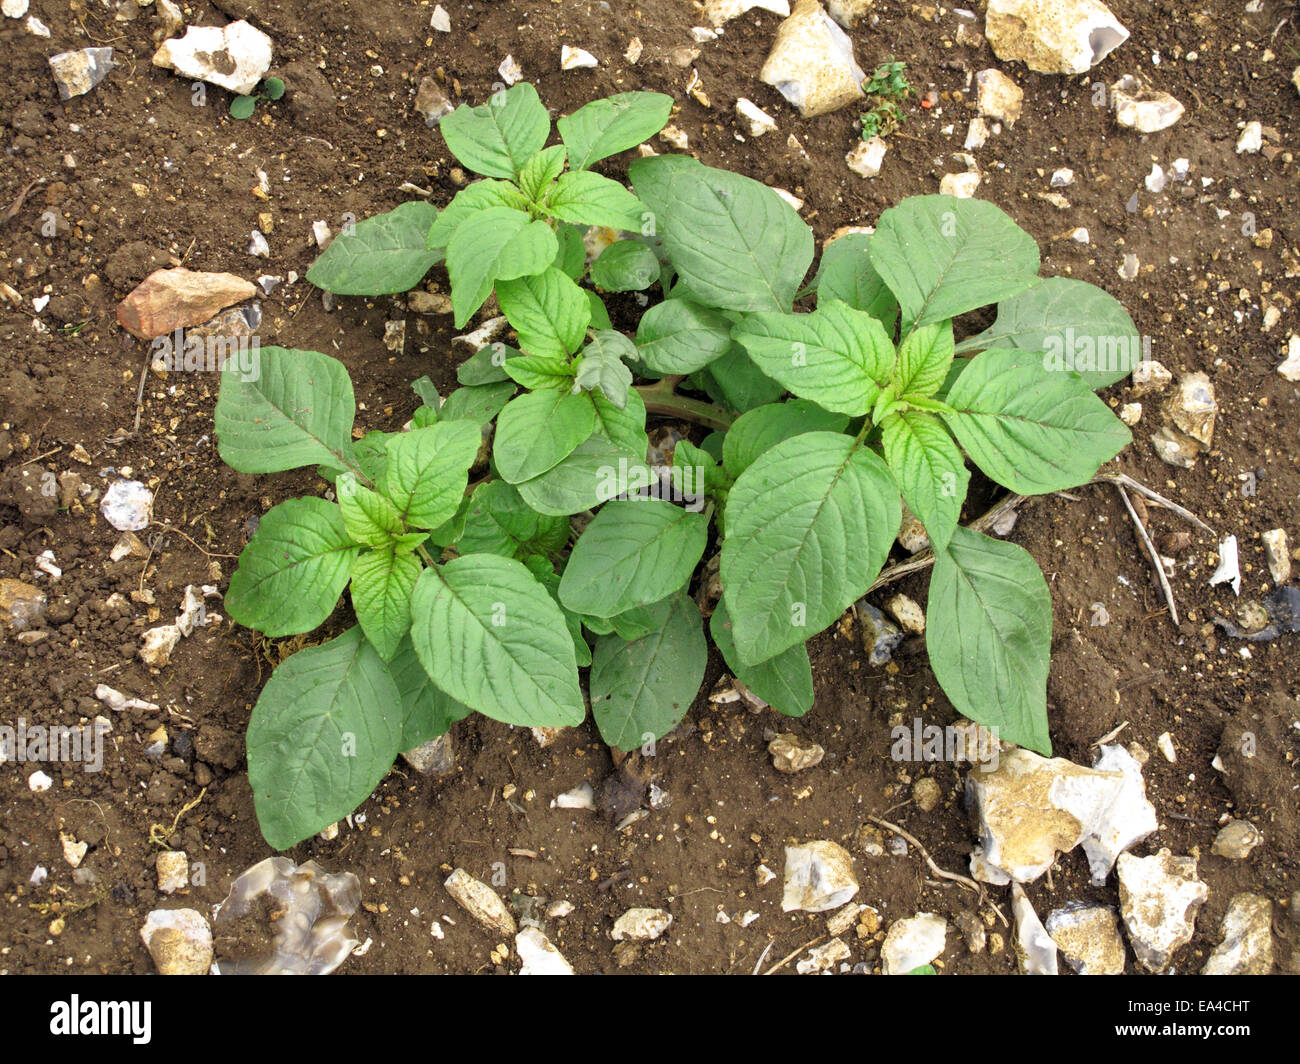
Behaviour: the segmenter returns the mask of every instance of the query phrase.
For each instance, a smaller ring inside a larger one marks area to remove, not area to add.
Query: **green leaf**
[[[509,375],[504,368],[505,362],[510,358],[520,356],[520,351],[503,343],[499,342],[483,346],[457,368],[457,380],[461,385],[472,386],[497,383],[509,380]]]
[[[460,537],[463,531],[466,516],[469,506],[470,498],[467,494],[462,500],[455,514],[451,519],[427,533],[429,541],[440,548],[445,548],[455,543]]]
[[[706,546],[708,533],[705,517],[659,499],[630,499],[607,502],[576,541],[560,583],[559,596],[563,607],[577,613],[610,618],[634,607],[660,601],[686,585]]]
[[[741,345],[733,343],[722,356],[716,359],[697,374],[703,387],[716,402],[742,413],[761,405],[776,402],[785,392],[784,386],[765,374],[754,362]]]
[[[408,751],[447,732],[454,723],[468,716],[473,711],[438,689],[429,678],[418,658],[408,633],[401,641],[398,651],[389,664],[389,671],[400,695],[403,713],[403,720],[400,750]]]
[[[561,609],[521,561],[474,553],[422,573],[412,600],[412,643],[431,680],[448,695],[496,720],[523,726],[570,726],[580,724],[586,715],[578,678],[574,646]]]
[[[282,79],[272,77],[267,79],[263,83],[263,89],[265,97],[270,101],[277,101],[283,97],[285,93],[285,84]]]
[[[900,486],[903,498],[907,505],[922,521],[936,549],[943,550],[959,520],[970,477],[961,453],[938,419],[926,413],[907,411],[889,418],[883,423],[881,440],[885,458]]]
[[[374,483],[382,482],[387,465],[387,443],[397,434],[375,430],[368,432],[354,444],[354,455],[356,463],[369,480]],[[336,476],[326,477],[333,481]]]
[[[650,370],[665,374],[687,374],[697,371],[723,355],[731,345],[731,322],[719,312],[700,307],[684,299],[672,298],[652,306],[642,317],[638,326],[636,340],[638,361]]]
[[[337,478],[335,486],[345,529],[354,542],[374,547],[386,546],[406,531],[395,505],[386,498],[360,484],[353,473],[344,473]]]
[[[564,170],[567,151],[564,145],[556,145],[540,151],[529,159],[519,172],[518,186],[523,195],[535,203],[541,202],[553,183]]]
[[[633,376],[623,359],[636,357],[637,350],[633,342],[621,333],[611,330],[596,330],[583,351],[577,364],[576,385],[591,393],[597,389],[617,408],[622,409],[626,406]]]
[[[755,313],[747,315],[733,328],[733,338],[744,347],[759,369],[801,398],[815,402],[826,409],[854,416],[866,414],[889,379],[894,363],[894,348],[880,321],[843,303],[831,301],[810,314]]]
[[[274,637],[308,632],[322,624],[333,611],[348,580],[350,568],[359,548],[349,539],[338,507],[319,498],[309,497],[288,500],[272,508],[261,519],[258,529],[242,553],[225,596],[226,609],[236,622]]]
[[[232,118],[239,120],[246,120],[254,114],[257,100],[255,96],[240,95],[232,99],[229,106],[229,112]]]
[[[526,394],[509,401],[497,419],[493,452],[497,469],[506,481],[516,484],[538,476],[552,468],[590,436],[595,426],[595,412],[585,396],[546,390]]]
[[[575,171],[562,175],[547,202],[546,208],[554,217],[575,224],[606,226],[616,230],[628,230],[639,232],[642,228],[646,208],[635,195],[618,182],[589,171]]]
[[[431,407],[436,411],[441,407],[442,401],[437,389],[428,375],[424,375],[411,382],[411,389],[421,399],[422,403]]]
[[[502,312],[519,335],[519,348],[531,355],[563,356],[576,352],[581,345],[591,318],[590,305],[582,289],[559,269],[549,266],[537,274],[497,283],[496,293]]]
[[[523,559],[531,555],[550,555],[562,550],[569,538],[569,523],[565,518],[541,514],[529,507],[514,487],[502,481],[496,480],[478,486],[473,494],[458,547],[462,553],[484,553]]]
[[[901,303],[905,332],[1008,298],[1033,284],[1040,265],[1038,246],[1009,216],[988,201],[933,195],[907,198],[881,215],[870,245],[871,263]]]
[[[775,710],[787,716],[801,717],[811,709],[814,701],[814,692],[810,661],[806,645],[798,644],[757,665],[745,665],[736,651],[732,634],[732,623],[726,609],[725,601],[719,600],[710,620],[710,633],[727,666],[741,683]]]
[[[988,350],[973,358],[945,398],[955,412],[944,418],[965,451],[986,475],[1014,491],[1025,494],[1047,493],[1083,484],[1131,441],[1131,434],[1087,384],[1072,374],[1044,372],[1041,354],[1012,350]]]
[[[434,425],[400,434],[390,441],[384,491],[395,507],[402,521],[417,528],[434,529],[454,517],[468,484],[468,472],[477,456],[482,439],[481,429],[471,420],[444,420]]]
[[[366,637],[385,661],[391,660],[410,627],[411,616],[410,607],[411,596],[423,566],[419,558],[412,553],[399,553],[391,547],[363,552],[352,563],[350,588],[354,612]]]
[[[585,228],[568,223],[560,223],[557,229],[558,252],[553,264],[567,276],[576,281],[580,278],[586,267],[586,258],[587,254],[584,239]],[[595,294],[586,290],[585,295],[591,296]]]
[[[902,519],[898,489],[883,460],[845,435],[817,431],[786,440],[764,453],[739,477],[728,495],[727,535],[722,548],[720,575],[739,658],[745,665],[763,662],[828,627],[869,588],[884,562]]]
[[[679,596],[675,594],[657,602],[634,607],[607,620],[612,632],[625,641],[635,641],[651,633],[662,629],[674,605],[674,600]],[[603,619],[588,617],[583,619],[590,623],[598,623]]]
[[[394,538],[390,546],[398,553],[410,553],[433,536],[434,531],[416,531],[404,533]]]
[[[552,562],[546,557],[536,554],[527,556],[523,559],[524,563],[558,604],[557,598],[559,579]],[[560,607],[573,642],[576,662],[579,668],[591,665],[591,651],[582,632],[582,623],[578,617]]]
[[[937,552],[928,598],[926,636],[930,662],[936,678],[959,713],[996,730],[1000,739],[1052,756],[1046,704],[1052,625],[1051,593],[1035,560],[1022,548],[958,526],[946,550]]]
[[[428,243],[429,233],[438,216],[438,209],[425,201],[412,201],[348,227],[333,239],[307,272],[307,279],[319,288],[340,295],[375,295],[407,292],[416,286],[432,266],[443,259],[442,251]]]
[[[849,233],[831,242],[823,251],[816,286],[818,305],[839,300],[880,320],[884,325],[888,334],[892,336],[899,312],[898,301],[872,265],[869,251],[871,236],[867,234]]]
[[[617,496],[623,489],[627,469],[644,465],[648,446],[645,428],[646,407],[637,392],[631,391],[625,409],[620,411],[600,393],[583,393],[592,405],[596,423],[594,434],[553,468],[540,476],[516,485],[520,495],[531,508],[548,515],[567,516],[592,508]]]
[[[544,146],[550,131],[549,116],[534,87],[525,81],[505,91],[495,93],[487,103],[474,107],[462,105],[441,120],[439,127],[447,146],[460,162],[473,171],[489,177],[513,179],[526,162]]]
[[[814,255],[812,230],[771,188],[741,175],[707,167],[685,156],[661,156],[635,161],[628,172],[640,199],[649,207],[678,280],[674,293],[709,307],[741,311],[790,311],[794,297]]]
[[[567,393],[572,390],[576,369],[565,356],[546,356],[534,355],[510,359],[506,363],[505,368],[509,377],[530,391],[549,388]]]
[[[644,92],[628,92],[593,101],[557,121],[557,128],[564,143],[568,147],[570,167],[574,170],[585,170],[593,163],[638,145],[647,140],[664,127],[671,112],[673,99],[665,94]]]
[[[427,241],[429,247],[445,249],[456,229],[470,217],[481,211],[491,208],[504,208],[516,211],[531,219],[529,201],[511,181],[483,179],[474,182],[459,191],[439,214],[428,234]]]
[[[592,283],[604,290],[613,292],[642,291],[652,286],[659,279],[660,263],[653,250],[640,240],[617,240],[603,251],[592,266],[591,277]]]
[[[711,454],[685,440],[680,440],[674,445],[673,452],[674,489],[681,492],[681,496],[689,505],[694,504],[702,508],[705,493],[721,493],[728,490],[733,479],[720,466]]]
[[[444,422],[467,420],[480,427],[488,424],[502,410],[516,390],[515,382],[507,380],[500,383],[461,387],[452,392],[443,403],[438,420]]]
[[[595,647],[589,683],[593,717],[603,739],[612,747],[623,750],[635,749],[649,738],[660,739],[685,716],[699,690],[707,663],[707,647],[698,608],[687,595],[676,596],[661,628],[629,643],[616,635],[600,637]]]
[[[1061,277],[1041,279],[1030,287],[1000,303],[994,324],[982,333],[961,342],[955,349],[959,352],[997,348],[1012,348],[1045,354],[1044,366],[1054,371],[1078,373],[1092,389],[1104,388],[1128,375],[1143,357],[1141,338],[1124,306],[1107,292],[1087,282]]]
[[[809,432],[844,432],[850,419],[845,415],[831,412],[813,402],[795,399],[784,403],[759,406],[740,416],[723,438],[723,462],[727,472],[733,479],[739,477],[755,460],[772,447],[785,440]]]
[[[482,305],[492,291],[494,283],[539,273],[546,269],[557,253],[558,246],[554,232],[543,220],[529,221],[527,216],[507,208],[494,207],[477,212],[464,221],[451,236],[447,249],[447,266],[451,284],[455,327],[461,328]]]
[[[613,327],[607,311],[599,294],[589,289],[584,290],[591,308],[591,327],[608,329]]]
[[[353,812],[372,792],[385,775],[401,747],[403,716],[400,696],[385,664],[356,626],[331,641],[297,652],[275,669],[254,707],[247,733],[248,772],[257,818],[264,838],[273,849],[286,850]]]
[[[896,394],[900,396],[915,395],[926,398],[942,388],[954,356],[953,328],[950,320],[913,329],[900,345],[895,376]]]
[[[337,469],[353,467],[351,428],[356,408],[352,383],[342,363],[321,353],[268,346],[259,349],[259,376],[247,380],[236,370],[224,369],[214,416],[219,453],[224,462],[241,473],[272,473],[318,464]]]

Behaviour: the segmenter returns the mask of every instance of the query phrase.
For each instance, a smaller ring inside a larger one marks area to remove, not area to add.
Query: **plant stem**
[[[639,393],[645,404],[648,413],[677,417],[712,428],[724,431],[730,428],[735,419],[732,415],[716,406],[676,394],[672,387],[680,378],[669,377],[653,385],[638,386],[635,390]]]

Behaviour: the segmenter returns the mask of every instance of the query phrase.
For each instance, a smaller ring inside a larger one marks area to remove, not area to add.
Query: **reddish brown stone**
[[[224,308],[253,297],[258,292],[253,284],[231,274],[196,272],[183,268],[155,270],[118,305],[117,321],[137,338],[148,340],[171,333],[177,329],[204,323]]]

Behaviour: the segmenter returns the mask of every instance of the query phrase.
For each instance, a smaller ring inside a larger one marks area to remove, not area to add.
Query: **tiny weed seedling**
[[[900,104],[911,92],[911,87],[904,74],[906,63],[891,60],[877,67],[872,76],[863,83],[862,88],[872,104],[872,108],[861,116],[862,139],[867,140],[878,136],[885,137],[903,123],[904,117]]]
[[[262,99],[271,102],[280,100],[284,96],[286,89],[285,84],[280,78],[269,78],[262,82],[261,91],[250,95],[243,95],[237,96],[231,101],[229,110],[232,117],[238,120],[248,119],[254,114],[257,102]]]
[[[352,811],[385,775],[397,754],[440,734],[473,710],[516,726],[576,726],[587,716],[582,675],[599,734],[614,748],[643,748],[680,722],[703,684],[710,639],[738,680],[777,711],[799,717],[814,705],[808,644],[870,589],[896,540],[905,504],[924,523],[934,554],[926,637],[932,669],[957,710],[1017,744],[1050,753],[1046,695],[1052,616],[1048,586],[1029,553],[960,523],[972,464],[994,481],[1024,495],[1084,484],[1131,440],[1128,431],[1093,392],[1128,373],[1139,347],[1132,321],[1115,299],[1083,281],[1040,277],[1037,244],[991,203],[920,195],[882,213],[874,234],[849,234],[826,246],[811,281],[813,232],[770,187],[678,154],[635,160],[628,187],[589,168],[650,138],[668,120],[670,97],[633,92],[590,103],[558,121],[559,143],[547,147],[552,122],[532,86],[521,84],[442,120],[447,147],[481,177],[442,208],[411,201],[342,233],[314,263],[307,278],[331,293],[370,296],[408,291],[444,260],[458,328],[494,296],[515,341],[487,344],[457,367],[458,388],[441,397],[425,377],[414,384],[422,400],[407,430],[354,432],[355,394],[343,364],[321,353],[263,347],[258,379],[225,371],[215,415],[220,454],[235,470],[262,474],[315,465],[333,491],[280,503],[266,514],[233,573],[225,601],[231,618],[268,636],[303,635],[324,624],[349,586],[354,626],[283,660],[261,693],[248,728],[248,767],[261,829],[273,847],[289,847]],[[650,420],[699,426],[657,465],[648,462]],[[633,329],[615,329],[601,293],[637,292],[644,311]],[[996,303],[990,327],[957,342],[953,319]],[[590,263],[582,239],[592,225],[622,234]]]

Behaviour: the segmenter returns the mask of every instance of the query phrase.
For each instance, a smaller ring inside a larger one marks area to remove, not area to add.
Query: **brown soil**
[[[80,723],[103,711],[92,692],[101,681],[166,708],[116,715],[105,772],[53,765],[54,789],[31,794],[24,765],[0,771],[0,971],[152,972],[138,932],[149,909],[179,903],[156,892],[150,826],[160,824],[207,874],[184,901],[206,911],[240,871],[269,854],[254,819],[241,736],[272,659],[286,651],[226,622],[197,631],[156,674],[135,657],[140,630],[174,615],[186,583],[226,583],[251,517],[320,483],[306,473],[252,479],[224,468],[212,447],[215,377],[190,373],[146,380],[138,435],[132,433],[145,350],[113,323],[114,304],[156,265],[301,276],[312,260],[311,222],[372,215],[401,203],[408,180],[449,200],[453,160],[410,107],[420,78],[440,71],[468,102],[485,100],[509,51],[557,114],[611,92],[642,88],[672,93],[699,158],[792,190],[821,240],[843,224],[868,224],[903,196],[936,191],[974,109],[954,94],[994,59],[988,49],[952,45],[958,17],[892,1],[875,5],[880,25],[853,33],[861,65],[904,58],[913,87],[942,94],[932,110],[911,104],[878,180],[860,180],[842,162],[855,137],[853,109],[805,122],[756,77],[779,19],[759,10],[736,20],[694,60],[712,109],[685,95],[692,66],[675,63],[703,15],[686,3],[447,3],[455,33],[426,31],[432,5],[401,0],[218,0],[189,6],[191,25],[245,16],[271,34],[290,95],[243,123],[230,120],[223,90],[194,107],[189,83],[151,66],[153,15],[120,24],[86,0],[33,0],[50,40],[0,20],[0,114],[7,165],[0,171],[0,211],[37,181],[0,234],[0,277],[24,295],[21,311],[0,299],[0,453],[5,475],[72,472],[101,490],[104,470],[130,468],[157,493],[151,557],[108,560],[118,535],[90,504],[48,513],[30,499],[0,506],[0,576],[33,580],[35,556],[51,549],[65,574],[52,588],[49,638],[31,647],[4,637],[0,722]],[[1153,753],[1145,774],[1162,826],[1139,852],[1197,853],[1211,895],[1177,970],[1200,970],[1231,896],[1249,889],[1283,903],[1297,887],[1297,636],[1245,647],[1212,633],[1207,622],[1270,589],[1258,533],[1280,525],[1300,537],[1297,388],[1273,372],[1297,312],[1295,91],[1288,83],[1300,46],[1292,5],[1269,0],[1252,16],[1237,3],[1112,2],[1134,36],[1100,67],[1099,80],[1139,69],[1188,105],[1174,129],[1146,137],[1117,129],[1084,78],[1042,77],[1002,64],[1025,88],[1024,118],[976,153],[987,173],[979,194],[1007,210],[1043,247],[1044,272],[1086,278],[1119,296],[1170,370],[1209,372],[1221,407],[1213,451],[1187,472],[1160,463],[1150,446],[1154,402],[1116,466],[1178,500],[1242,543],[1243,595],[1207,586],[1216,543],[1201,533],[1179,557],[1177,631],[1115,491],[1100,485],[1028,503],[1011,537],[1040,561],[1053,591],[1055,631],[1049,698],[1056,753],[1089,764],[1092,743],[1115,727]],[[824,933],[821,918],[780,912],[780,884],[754,885],[761,861],[781,872],[783,844],[821,838],[853,842],[868,814],[886,817],[923,841],[940,866],[962,871],[972,842],[955,765],[901,765],[889,759],[891,720],[952,721],[920,646],[905,646],[889,668],[872,669],[852,640],[833,630],[813,642],[817,706],[792,729],[826,747],[822,766],[790,778],[772,770],[763,736],[786,721],[701,701],[650,763],[672,802],[620,834],[598,814],[550,809],[555,794],[610,773],[610,755],[589,723],[543,751],[527,733],[476,717],[455,726],[459,772],[437,784],[397,767],[334,842],[304,842],[290,855],[360,875],[366,905],[355,924],[373,948],[344,967],[349,972],[486,972],[496,941],[457,910],[440,884],[454,865],[487,880],[500,861],[509,891],[573,901],[576,911],[547,930],[579,972],[616,971],[609,927],[629,905],[667,906],[676,922],[662,941],[620,958],[632,972],[748,972],[774,936],[768,964]],[[454,382],[449,319],[408,315],[399,299],[343,300],[332,313],[302,280],[263,300],[262,342],[325,351],[345,361],[356,380],[360,428],[400,426],[417,404],[408,382],[427,372],[444,391]],[[887,922],[926,909],[951,916],[972,906],[971,895],[932,883],[919,853],[871,858],[856,849],[861,895]],[[107,41],[121,65],[90,95],[60,103],[45,57]],[[1080,852],[1029,890],[1039,913],[1075,897],[1117,901],[1115,885],[1092,889]],[[1247,862],[1228,862],[1208,852],[1226,813],[1253,818],[1266,840]],[[1256,731],[1262,753],[1226,782],[1210,765],[1226,728]],[[1012,952],[971,956],[954,933],[941,962],[946,972],[1013,972]],[[743,141],[731,107],[743,95],[778,117],[780,134]],[[1277,153],[1236,156],[1237,123],[1253,118],[1282,132]],[[1190,180],[1153,196],[1142,187],[1152,161],[1191,160]],[[1035,198],[1062,165],[1077,171],[1066,211]],[[934,775],[944,800],[928,815],[908,801],[917,775]],[[1278,969],[1300,967],[1296,933],[1278,910]],[[562,42],[592,50],[600,69],[558,73]],[[274,215],[269,263],[245,253],[261,212]],[[60,830],[90,845],[78,883],[60,851]],[[407,316],[407,350],[397,358],[381,344],[385,320]],[[156,601],[106,611],[106,597],[145,589]],[[1269,248],[1241,234],[1244,212],[1273,235]],[[1138,281],[1122,282],[1116,268],[1130,250],[1144,265]],[[879,945],[850,936],[854,963],[875,960]],[[159,724],[170,737],[161,762],[144,753]],[[1261,333],[1264,300],[1284,311],[1279,326]],[[1152,509],[1153,532],[1185,530],[1174,518]],[[68,223],[53,239],[39,231],[49,209]],[[1162,732],[1173,735],[1177,764],[1155,752]],[[646,48],[635,67],[622,58],[634,34]],[[1088,247],[1062,237],[1079,224],[1092,233]],[[53,296],[34,331],[32,297]],[[1238,476],[1252,470],[1259,492],[1244,497]],[[1091,626],[1093,602],[1105,604],[1109,625]],[[749,928],[716,917],[759,912]],[[923,601],[926,576],[900,586]],[[259,168],[269,177],[269,197],[255,197]],[[786,150],[786,134],[796,133],[808,157]],[[45,885],[28,883],[36,864],[50,869]]]

